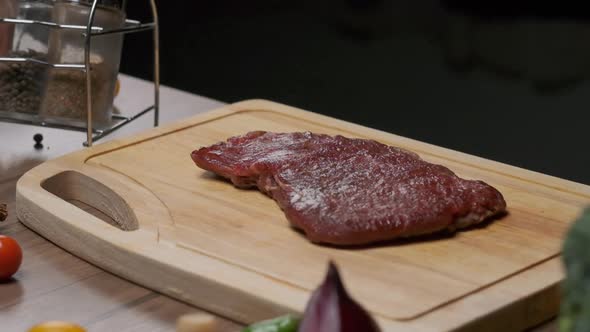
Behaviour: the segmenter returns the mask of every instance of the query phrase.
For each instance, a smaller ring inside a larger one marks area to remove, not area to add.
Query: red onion
[[[313,293],[308,303],[298,331],[303,332],[380,332],[379,327],[367,311],[362,306],[349,296],[341,280],[338,269],[334,263],[330,262],[327,274],[324,281]]]

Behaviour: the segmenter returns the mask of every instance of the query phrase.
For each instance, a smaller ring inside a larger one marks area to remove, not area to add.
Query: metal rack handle
[[[98,0],[94,0],[90,12],[85,37],[85,61],[86,83],[87,107],[87,141],[84,145],[91,147],[95,138],[93,135],[92,112],[92,85],[90,72],[91,68],[90,60],[91,42],[93,35],[92,29],[94,22]],[[135,27],[135,29],[141,29],[145,30],[150,28],[153,30],[154,46],[154,104],[152,108],[154,111],[154,126],[159,126],[159,87],[160,83],[159,56],[159,20],[155,0],[150,0],[153,24],[146,26]],[[108,33],[122,33],[129,32],[129,29],[118,29]],[[119,126],[115,130],[121,127],[131,121],[138,117],[127,118],[127,121]],[[99,139],[113,132],[114,130],[101,133]],[[146,114],[147,109],[139,114],[139,116]]]

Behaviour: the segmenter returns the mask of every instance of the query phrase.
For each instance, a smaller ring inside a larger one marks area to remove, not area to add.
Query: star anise
[[[0,221],[4,221],[7,217],[8,215],[7,208],[6,204],[0,204]]]

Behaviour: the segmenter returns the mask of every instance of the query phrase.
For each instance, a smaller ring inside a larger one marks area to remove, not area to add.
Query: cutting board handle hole
[[[124,231],[132,231],[139,229],[139,224],[135,215],[127,203],[117,194],[112,190],[103,184],[83,174],[73,171],[64,171],[45,180],[41,186],[46,190],[73,205],[89,213],[110,225]]]

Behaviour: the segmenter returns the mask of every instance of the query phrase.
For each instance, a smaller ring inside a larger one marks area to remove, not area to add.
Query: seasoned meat
[[[194,151],[191,156],[196,165],[228,179],[239,188],[257,187],[276,201],[294,227],[302,230],[311,242],[341,245],[357,245],[436,232],[446,229],[454,230],[476,224],[505,210],[506,204],[501,193],[484,182],[461,179],[446,167],[426,162],[415,153],[367,139],[356,139],[305,132],[287,133],[275,133],[259,131],[230,138],[226,141]]]

